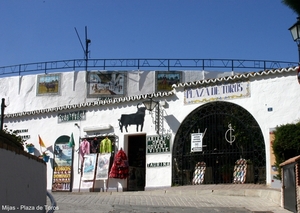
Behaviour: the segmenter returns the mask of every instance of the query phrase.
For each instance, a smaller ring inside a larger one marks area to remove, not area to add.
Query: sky
[[[89,58],[94,59],[223,59],[266,60],[297,62],[299,57],[297,46],[288,30],[297,20],[297,15],[279,0],[0,0],[0,67],[22,64],[61,60],[84,59],[84,53],[78,35],[85,46],[85,26],[87,30],[87,38],[91,40]]]

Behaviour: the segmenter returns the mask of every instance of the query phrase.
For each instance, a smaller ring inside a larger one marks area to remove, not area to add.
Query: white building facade
[[[46,149],[50,156],[50,160],[47,164],[47,189],[55,191],[147,190],[153,188],[170,187],[174,185],[233,183],[235,163],[240,159],[246,159],[249,167],[246,182],[272,184],[272,153],[270,133],[279,125],[296,122],[300,116],[300,107],[298,103],[299,87],[296,74],[297,68],[290,67],[242,74],[201,71],[168,71],[164,72],[154,71],[72,71],[52,74],[17,76],[0,78],[0,93],[5,102],[4,125],[6,129],[17,131],[27,142],[35,145],[34,155],[39,155]],[[127,177],[109,177],[112,169],[116,164],[116,157],[120,150],[124,151],[128,160],[123,164],[129,168]],[[150,98],[159,104],[151,111],[145,110],[143,103]],[[204,178],[196,176],[196,169],[200,162],[205,163]],[[101,152],[101,142],[107,139],[111,142],[111,150]],[[89,142],[89,153],[83,154],[82,144],[85,139]],[[231,166],[229,180],[222,176],[226,165]],[[46,147],[39,145],[39,137],[43,142]],[[134,117],[142,110],[142,115],[138,118]],[[74,146],[68,145],[74,138]]]

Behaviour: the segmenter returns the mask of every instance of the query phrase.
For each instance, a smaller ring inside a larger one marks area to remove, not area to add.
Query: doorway
[[[134,135],[132,136],[128,136],[128,156],[129,168],[128,187],[128,191],[144,191],[145,187],[145,167],[146,161],[145,157],[146,153],[146,135]]]

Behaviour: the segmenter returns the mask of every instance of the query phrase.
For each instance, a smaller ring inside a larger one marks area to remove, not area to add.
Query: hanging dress
[[[89,154],[90,154],[90,144],[85,138],[81,143],[79,149],[80,156],[81,162],[83,162],[84,156],[84,155]]]
[[[122,149],[120,150],[119,150],[114,159],[114,161],[112,167],[110,171],[109,177],[111,178],[126,179],[129,175],[129,167],[127,157],[124,151]]]

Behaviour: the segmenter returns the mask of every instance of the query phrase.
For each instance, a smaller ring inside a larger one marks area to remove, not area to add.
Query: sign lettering
[[[79,111],[63,113],[59,113],[58,116],[58,123],[66,122],[70,121],[74,121],[85,120],[86,118],[86,111],[81,110]]]
[[[170,166],[170,162],[157,162],[155,163],[149,163],[148,162],[147,167],[163,167]]]
[[[211,101],[227,99],[239,98],[246,97],[250,97],[250,83],[248,82],[235,82],[237,83],[225,84],[217,85],[204,87],[196,88],[190,88],[186,89],[184,94],[185,98],[184,103],[187,104],[191,104],[204,102]]]
[[[146,140],[147,142],[147,154],[160,153],[170,152],[170,142],[171,136],[169,135],[157,135],[153,136],[147,136]]]

